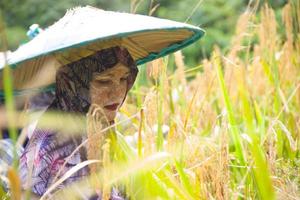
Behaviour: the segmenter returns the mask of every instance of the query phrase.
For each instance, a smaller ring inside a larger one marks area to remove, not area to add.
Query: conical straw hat
[[[12,69],[14,90],[15,94],[21,93],[34,90],[43,90],[51,88],[55,83],[55,74],[57,69],[64,65],[90,55],[97,51],[114,46],[122,46],[128,49],[130,53],[138,65],[145,63],[174,52],[185,47],[201,38],[205,34],[201,28],[186,24],[164,19],[153,17],[135,14],[107,11],[102,10],[88,6],[84,7],[79,7],[68,11],[65,16],[27,43],[23,45],[9,55],[7,61]],[[0,87],[0,95],[2,92],[3,88],[1,80]],[[1,79],[3,80],[2,72],[0,72]],[[0,69],[4,67],[3,64]]]

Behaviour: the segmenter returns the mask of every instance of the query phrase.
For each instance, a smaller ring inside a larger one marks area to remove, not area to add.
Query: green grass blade
[[[254,164],[253,170],[258,188],[261,199],[266,199],[264,200],[271,199],[269,200],[275,199],[275,195],[270,174],[263,149],[261,148],[258,135],[255,133],[256,127],[254,121],[254,113],[252,108],[250,102],[247,97],[247,92],[245,87],[243,87],[242,81],[239,85],[240,96],[242,101],[243,117],[246,126],[245,126],[247,134],[251,139],[249,142],[249,146],[250,150]],[[259,133],[262,134],[264,133]]]
[[[227,112],[227,116],[229,124],[229,127],[232,139],[235,147],[235,151],[238,159],[240,162],[240,164],[244,165],[245,163],[245,159],[243,147],[237,126],[237,123],[235,119],[234,114],[233,108],[231,103],[225,83],[221,66],[220,56],[215,53],[214,54],[214,65],[217,71],[217,75],[219,82],[219,83]]]
[[[7,56],[5,52],[4,53],[5,66],[4,68],[2,74],[3,72],[3,87],[4,91],[5,107],[7,113],[8,123],[9,135],[10,139],[12,139],[14,146],[15,146],[17,139],[17,132],[15,124],[16,117],[15,114],[15,105],[13,91],[13,83],[12,79],[11,70],[7,63],[6,64]],[[5,32],[5,26],[4,21],[2,17],[2,11],[0,14],[0,32],[1,42],[4,46],[5,51],[6,50],[8,49],[7,38]],[[13,151],[13,166],[16,170],[18,163],[16,148],[14,148]]]

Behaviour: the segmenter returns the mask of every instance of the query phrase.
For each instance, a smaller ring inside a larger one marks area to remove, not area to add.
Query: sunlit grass
[[[102,147],[92,160],[81,163],[54,183],[42,198],[63,199],[76,199],[90,193],[95,193],[95,188],[102,191],[102,199],[108,199],[110,188],[120,187],[130,199],[297,199],[300,195],[300,38],[300,8],[300,4],[293,2],[283,9],[283,22],[285,26],[285,35],[279,38],[278,25],[272,10],[266,6],[257,14],[253,8],[241,16],[236,29],[236,34],[232,40],[232,48],[222,54],[216,47],[210,59],[206,59],[192,69],[185,69],[183,56],[179,53],[175,54],[176,72],[168,71],[168,58],[161,59],[151,65],[148,75],[148,87],[141,84],[134,87],[121,110],[121,116],[111,130],[96,130],[94,134],[103,135],[101,143]],[[56,123],[55,113],[45,114],[39,125],[43,128],[53,127],[62,134],[71,132],[82,133],[85,129],[86,116],[61,116],[61,123]],[[88,178],[58,191],[57,186],[73,172],[86,165],[98,163],[101,167]],[[10,178],[13,188],[11,197],[18,199],[20,195],[16,186],[18,181],[14,172],[10,171]],[[28,120],[25,115],[16,115],[14,125],[22,127]],[[0,112],[4,119],[10,119],[8,112]],[[133,144],[129,143],[125,136],[131,136]],[[6,96],[10,96],[11,89],[7,88]],[[7,102],[14,103],[12,99]]]

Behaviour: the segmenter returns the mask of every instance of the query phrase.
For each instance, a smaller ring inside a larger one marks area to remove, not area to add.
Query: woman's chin
[[[106,111],[105,114],[108,121],[110,122],[114,120],[116,116],[117,112],[118,111]]]

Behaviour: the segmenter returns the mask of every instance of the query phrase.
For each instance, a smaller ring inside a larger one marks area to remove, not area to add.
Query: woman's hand
[[[105,142],[106,137],[108,132],[108,130],[104,130],[109,126],[109,121],[107,120],[103,111],[102,108],[94,104],[93,103],[90,107],[89,111],[87,114],[87,135],[88,139],[87,146],[87,156],[89,160],[101,160],[101,162],[103,158],[103,154],[102,147]],[[91,166],[90,164],[90,169],[91,173],[95,173],[100,170],[101,166],[101,164],[92,164]]]

